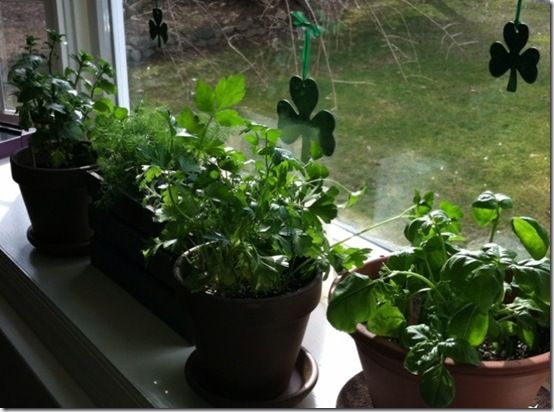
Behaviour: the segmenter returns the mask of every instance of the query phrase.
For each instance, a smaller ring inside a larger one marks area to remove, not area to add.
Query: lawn
[[[550,217],[550,33],[548,4],[525,1],[521,19],[531,28],[528,46],[539,48],[541,55],[538,80],[530,86],[519,77],[517,93],[506,92],[507,75],[495,80],[488,72],[489,48],[493,41],[502,39],[503,25],[514,17],[515,1],[425,0],[417,1],[385,0],[380,2],[358,0],[359,8],[353,6],[337,21],[329,23],[323,39],[328,56],[327,62],[321,47],[314,46],[311,74],[320,85],[320,109],[330,109],[337,118],[337,148],[335,154],[325,161],[331,168],[333,178],[352,188],[365,184],[369,191],[356,207],[341,214],[342,220],[359,227],[381,220],[405,209],[410,203],[414,189],[435,191],[441,199],[448,199],[463,206],[469,239],[483,240],[470,218],[469,204],[483,189],[502,192],[513,196],[516,214],[530,214],[548,225]],[[223,47],[196,58],[179,58],[162,52],[149,61],[130,70],[131,94],[135,100],[142,99],[151,104],[165,104],[176,110],[189,102],[194,77],[213,81],[222,75],[244,72],[248,79],[248,91],[242,111],[261,120],[276,122],[275,105],[280,98],[288,98],[288,80],[295,71],[294,57],[288,49],[272,51],[266,49],[246,48],[240,50],[253,66],[247,66],[244,59],[228,48]],[[400,224],[371,232],[371,236],[402,244]]]

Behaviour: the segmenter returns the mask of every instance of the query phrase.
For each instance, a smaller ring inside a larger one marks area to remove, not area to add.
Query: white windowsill
[[[63,407],[139,407],[143,406],[180,408],[209,406],[189,388],[183,373],[185,362],[194,348],[107,277],[91,265],[88,258],[53,258],[37,253],[24,236],[29,223],[17,185],[12,181],[8,159],[1,159],[0,165],[0,292],[5,300],[0,299],[0,328],[9,330],[16,346],[21,342],[25,343],[22,355],[56,400]],[[340,388],[361,369],[353,341],[348,335],[334,330],[325,320],[326,303],[324,299],[312,314],[303,344],[316,358],[319,368],[319,379],[313,391],[298,407],[309,408],[315,407],[334,408]],[[349,233],[338,226],[331,229],[331,237],[343,238]]]

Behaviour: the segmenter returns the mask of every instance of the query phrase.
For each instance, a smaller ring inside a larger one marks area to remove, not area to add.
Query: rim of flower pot
[[[15,163],[19,167],[27,170],[34,171],[43,171],[47,173],[61,173],[71,171],[84,171],[95,170],[97,167],[96,163],[86,165],[77,167],[63,168],[54,168],[38,167],[26,164],[19,159],[23,152],[30,151],[30,147],[24,147],[19,149],[10,156],[11,163]]]
[[[255,304],[262,302],[269,303],[282,300],[284,296],[288,298],[309,292],[314,283],[322,281],[322,274],[319,272],[305,285],[297,290],[275,296],[255,298],[249,297],[242,298],[230,297],[226,297],[215,294],[210,294],[205,291],[199,293],[208,296],[212,299],[220,301],[235,302],[238,304],[242,305],[250,303]],[[181,272],[181,266],[187,252],[178,257],[175,262],[173,269],[174,276],[181,287],[185,288]]]
[[[493,375],[510,373],[513,374],[522,374],[530,371],[550,368],[550,351],[544,353],[521,359],[515,360],[493,360],[481,361],[478,366],[474,366],[462,364],[457,364],[450,358],[446,358],[446,363],[450,368],[460,372],[470,373],[477,370],[481,373]],[[367,329],[365,325],[361,323],[357,325],[356,331],[351,334],[355,340],[369,342],[373,345],[379,347],[380,351],[384,352],[389,356],[397,359],[403,362],[407,350],[403,348],[398,344],[387,339],[376,335]]]

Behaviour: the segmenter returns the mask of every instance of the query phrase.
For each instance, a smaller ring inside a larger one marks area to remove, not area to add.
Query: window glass
[[[40,39],[39,43],[42,43],[46,37],[46,31],[45,8],[43,0],[0,0],[0,98],[4,97],[0,103],[0,109],[4,108],[9,110],[13,110],[16,102],[11,89],[7,82],[7,75],[8,69],[23,49],[27,35],[32,35]]]
[[[216,1],[164,0],[159,2],[169,29],[169,42],[161,48],[149,38],[148,24],[155,1],[125,0],[124,10],[131,104],[167,105],[176,111],[189,103],[195,79],[200,78],[213,83],[223,75],[243,73],[247,76],[247,96],[241,110],[252,118],[276,124],[276,102],[283,98],[289,99],[288,84],[291,74],[300,74],[299,52],[303,41],[291,25],[288,12],[301,4],[310,6],[302,9],[311,20],[315,18],[325,31],[321,38],[313,42],[310,74],[319,84],[320,98],[317,110],[330,109],[337,118],[335,155],[324,161],[330,165],[334,179],[351,188],[365,184],[369,191],[354,208],[343,212],[340,217],[343,222],[359,228],[401,212],[410,205],[414,190],[435,191],[441,200],[447,199],[462,206],[465,214],[464,231],[469,238],[483,241],[487,235],[473,224],[469,204],[484,189],[512,195],[517,215],[530,214],[546,224],[550,218],[550,43],[549,6],[547,1],[530,0],[523,3],[521,18],[530,28],[528,47],[537,47],[541,53],[538,80],[530,86],[519,77],[517,93],[507,92],[508,74],[496,79],[488,73],[489,47],[495,40],[502,40],[504,23],[514,19],[516,1],[430,0],[312,0],[308,2],[265,0]],[[403,245],[402,222],[370,231],[369,236]],[[504,226],[499,236],[504,237],[508,230]]]

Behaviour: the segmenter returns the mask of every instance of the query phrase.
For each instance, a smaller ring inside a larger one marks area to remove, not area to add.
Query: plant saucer
[[[55,243],[44,241],[36,237],[34,234],[32,226],[29,226],[27,232],[27,238],[31,244],[38,250],[47,254],[55,256],[75,257],[82,256],[90,255],[90,241],[79,243]]]
[[[220,395],[213,391],[208,380],[204,378],[197,354],[196,350],[191,354],[186,363],[185,368],[185,372],[186,378],[192,389],[203,398],[215,407],[238,408],[284,408],[294,406],[307,396],[316,384],[318,377],[318,369],[317,364],[314,358],[305,348],[301,348],[295,366],[288,388],[280,395],[271,399],[260,401],[253,401],[237,399],[231,399]]]

